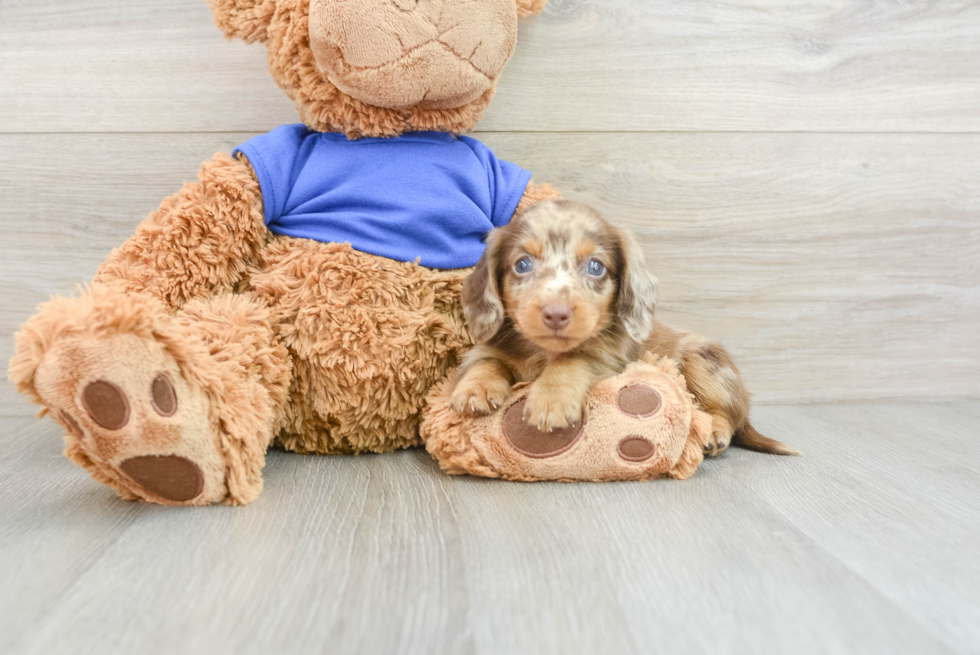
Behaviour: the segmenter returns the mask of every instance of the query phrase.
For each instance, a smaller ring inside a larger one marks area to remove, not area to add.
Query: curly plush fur
[[[76,298],[55,298],[22,327],[8,375],[21,391],[46,408],[66,429],[66,455],[123,496],[165,504],[249,503],[261,492],[265,450],[274,443],[295,452],[324,454],[389,451],[419,444],[418,424],[424,396],[470,345],[459,302],[462,282],[471,269],[441,271],[361,253],[344,244],[330,244],[273,235],[265,229],[259,185],[247,161],[219,154],[202,166],[198,180],[167,199],[100,268],[93,283]],[[174,500],[137,484],[119,470],[126,458],[176,454],[196,464],[204,490],[191,500]],[[103,429],[85,410],[83,381],[108,378],[121,388],[132,410],[128,425],[117,431]],[[168,419],[152,413],[145,392],[158,370],[172,371],[182,413]],[[529,184],[522,205],[558,195],[550,186]]]

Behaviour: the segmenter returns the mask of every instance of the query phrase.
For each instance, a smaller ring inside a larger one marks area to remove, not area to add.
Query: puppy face
[[[492,232],[488,238],[488,248],[473,274],[464,283],[463,306],[470,333],[480,342],[494,337],[507,316],[521,334],[539,348],[556,353],[573,350],[587,340],[618,324],[635,340],[644,341],[651,331],[656,297],[656,281],[645,269],[641,252],[628,234],[609,225],[596,211],[581,203],[560,200],[538,202],[505,227]]]

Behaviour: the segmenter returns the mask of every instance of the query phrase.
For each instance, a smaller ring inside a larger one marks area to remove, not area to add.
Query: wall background
[[[717,337],[731,349],[759,403],[980,397],[980,7],[980,2],[826,1],[822,2],[617,0],[551,0],[543,16],[523,22],[519,47],[477,135],[497,152],[637,232],[662,287],[661,319]],[[4,0],[0,7],[0,226],[0,356],[10,359],[13,332],[50,293],[70,294],[161,200],[194,176],[202,160],[282,123],[298,121],[296,111],[268,75],[264,46],[223,41],[203,0]],[[26,415],[35,411],[4,382],[0,389],[0,415]]]

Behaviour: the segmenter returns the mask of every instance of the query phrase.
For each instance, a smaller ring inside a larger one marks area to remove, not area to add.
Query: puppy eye
[[[588,262],[587,271],[589,275],[598,277],[602,275],[605,271],[605,267],[602,263],[595,259],[592,259]]]
[[[532,261],[530,257],[523,257],[515,263],[514,268],[515,273],[519,275],[523,275],[528,273],[532,271],[533,267]]]

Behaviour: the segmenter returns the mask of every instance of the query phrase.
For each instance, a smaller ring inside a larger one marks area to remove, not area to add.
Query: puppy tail
[[[734,434],[732,444],[739,447],[760,452],[791,456],[801,456],[801,452],[779,441],[767,437],[758,432],[750,423],[746,422],[744,426]]]

